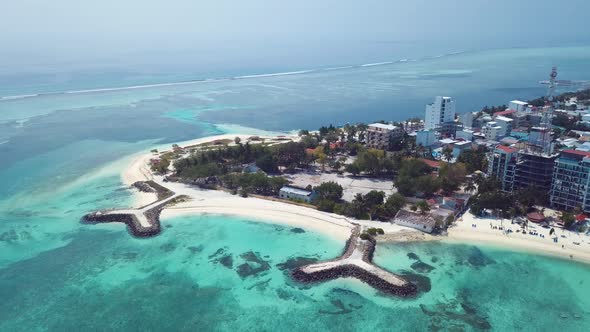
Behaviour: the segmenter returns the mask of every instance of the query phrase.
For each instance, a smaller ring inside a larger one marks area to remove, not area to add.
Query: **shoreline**
[[[179,195],[189,196],[191,200],[163,208],[160,218],[167,219],[184,216],[213,214],[245,217],[256,221],[302,228],[324,234],[336,240],[347,240],[354,224],[360,224],[365,226],[385,228],[386,235],[376,239],[381,243],[442,241],[447,243],[470,244],[483,244],[500,249],[512,250],[590,264],[590,237],[567,231],[558,231],[558,242],[554,243],[547,233],[544,239],[527,234],[513,233],[506,235],[501,231],[492,229],[490,224],[499,226],[501,222],[495,219],[477,218],[468,212],[448,230],[448,236],[437,237],[394,224],[360,220],[356,220],[295,205],[252,197],[244,198],[221,191],[201,189],[179,183],[167,182],[165,186]],[[121,181],[128,186],[137,181],[147,181],[152,180],[164,185],[163,177],[152,174],[148,165],[149,159],[153,157],[151,152],[137,154],[129,165],[121,173]],[[240,137],[243,141],[254,135],[232,134],[223,134],[191,140],[179,143],[182,147],[211,142],[216,140]],[[134,208],[153,204],[157,199],[155,194],[133,190]],[[529,226],[540,234],[550,232],[537,225]],[[505,228],[519,229],[518,224]],[[510,225],[510,221],[504,221],[504,225]],[[270,136],[259,136],[263,138],[273,138]],[[580,241],[580,246],[572,243]],[[567,238],[559,237],[563,233]],[[471,227],[474,223],[478,227]]]
[[[447,238],[441,238],[443,242],[459,244],[482,244],[496,249],[521,252],[572,261],[590,265],[590,236],[582,235],[570,231],[557,229],[554,236],[558,238],[558,243],[553,242],[553,238],[549,236],[549,230],[538,225],[529,224],[529,229],[544,235],[544,238],[528,234],[516,233],[520,226],[516,224],[511,224],[511,220],[503,220],[487,218],[477,218],[467,211],[462,218],[453,227],[449,228]],[[513,233],[507,234],[490,226],[500,226],[501,224],[506,229],[513,229]],[[471,227],[472,223],[478,227]]]

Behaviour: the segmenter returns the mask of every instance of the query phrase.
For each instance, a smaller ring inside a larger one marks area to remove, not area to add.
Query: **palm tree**
[[[450,162],[452,160],[453,156],[453,150],[448,147],[445,147],[447,148],[443,149],[443,158],[448,162]]]
[[[471,178],[469,179],[468,179],[466,184],[463,191],[471,193],[477,189],[475,183],[475,181]]]

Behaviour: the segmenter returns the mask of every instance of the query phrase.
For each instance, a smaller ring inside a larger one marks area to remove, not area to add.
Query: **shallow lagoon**
[[[384,296],[353,280],[340,280],[312,286],[294,283],[288,275],[288,270],[311,260],[331,258],[340,255],[343,244],[328,237],[295,228],[251,221],[228,216],[204,215],[163,220],[165,231],[158,237],[150,239],[132,239],[120,224],[81,229],[66,245],[7,266],[0,271],[0,330],[13,331],[89,329],[134,331],[139,330],[305,330],[312,329],[342,331],[365,330],[528,330],[533,331],[563,328],[569,331],[584,331],[590,326],[589,300],[586,295],[590,293],[590,268],[580,264],[490,248],[438,243],[388,244],[378,246],[374,262],[393,271],[417,276],[423,292],[415,299],[403,299]]]

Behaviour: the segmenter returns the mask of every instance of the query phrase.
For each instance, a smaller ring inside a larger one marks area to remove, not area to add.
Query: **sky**
[[[48,65],[99,66],[130,63],[149,65],[198,62],[203,65],[222,66],[239,62],[245,65],[260,62],[286,64],[294,61],[302,63],[340,63],[377,60],[397,56],[431,55],[448,51],[527,46],[541,46],[590,43],[587,15],[590,11],[590,0],[404,0],[246,0],[110,0],[92,1],[70,0],[7,0],[0,3],[0,72],[32,70]]]

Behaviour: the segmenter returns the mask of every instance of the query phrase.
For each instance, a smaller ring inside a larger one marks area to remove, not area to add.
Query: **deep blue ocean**
[[[339,255],[342,244],[311,232],[296,235],[287,228],[221,216],[202,216],[164,220],[165,232],[151,240],[132,239],[121,225],[90,227],[78,223],[82,214],[95,209],[130,204],[131,194],[118,178],[130,155],[160,145],[221,133],[253,133],[315,129],[322,125],[404,119],[423,115],[424,105],[440,94],[454,97],[459,112],[475,111],[486,105],[504,104],[511,100],[537,98],[546,92],[538,82],[547,78],[552,66],[557,65],[561,79],[590,79],[590,47],[575,47],[491,50],[330,66],[291,66],[268,71],[228,70],[196,75],[181,72],[152,74],[123,72],[1,77],[0,112],[0,331],[141,330],[339,330],[397,330],[466,331],[486,329],[536,331],[586,331],[590,329],[590,268],[582,264],[470,245],[431,244],[389,245],[378,248],[375,262],[394,271],[413,271],[406,254],[413,252],[435,269],[424,274],[431,288],[414,300],[387,298],[358,283],[343,280],[309,288],[291,282],[281,264],[296,257],[329,258]],[[268,263],[270,268],[261,274],[242,278],[235,271],[250,251]],[[234,258],[234,267],[221,266],[213,255],[220,249]],[[295,71],[300,73],[252,76]],[[159,84],[192,81],[197,82],[165,85]]]

